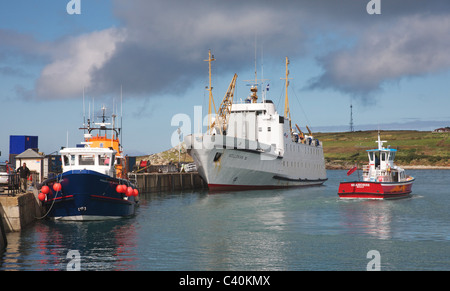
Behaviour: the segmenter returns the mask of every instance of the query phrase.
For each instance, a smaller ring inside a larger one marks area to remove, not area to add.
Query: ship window
[[[395,158],[395,152],[391,152],[389,158],[389,160],[393,161]]]
[[[214,159],[213,160],[214,162],[218,162],[216,161],[220,160],[222,153],[217,152],[215,155]]]
[[[381,153],[381,159],[382,161],[386,161],[386,153]]]
[[[75,165],[75,155],[64,155],[64,165],[67,166],[71,166]]]
[[[99,165],[102,166],[109,166],[111,160],[109,156],[104,154],[105,155],[99,155]]]
[[[259,127],[258,130],[260,132],[262,132],[262,127]]]
[[[80,155],[79,158],[79,165],[95,165],[95,155]]]
[[[374,160],[374,155],[373,157],[374,153],[373,152],[369,152],[369,160],[372,161]]]
[[[271,127],[268,127],[267,130],[269,133],[271,131]]]

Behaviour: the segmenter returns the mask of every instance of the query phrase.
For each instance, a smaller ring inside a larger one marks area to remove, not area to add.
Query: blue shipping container
[[[34,149],[38,149],[38,136],[21,136],[11,135],[10,138],[10,154],[20,154],[26,150],[30,148]]]

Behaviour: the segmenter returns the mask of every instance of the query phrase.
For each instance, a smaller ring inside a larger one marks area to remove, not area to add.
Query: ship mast
[[[287,56],[285,60],[286,66],[286,77],[284,78],[280,78],[285,80],[285,102],[284,117],[288,119],[289,121],[289,128],[292,136],[291,118],[289,105],[288,94],[289,79],[291,79],[292,78],[288,78],[289,72],[288,68],[289,62],[289,60]]]
[[[211,71],[211,62],[216,60],[215,59],[214,57],[211,53],[211,50],[209,50],[209,55],[207,60],[203,60],[206,61],[209,63],[209,85],[206,90],[209,91],[209,101],[208,116],[208,120],[207,131],[209,131],[211,127],[212,123],[212,109],[211,104],[213,104],[214,108],[214,114],[216,111],[215,105],[212,93],[213,86],[212,88]]]

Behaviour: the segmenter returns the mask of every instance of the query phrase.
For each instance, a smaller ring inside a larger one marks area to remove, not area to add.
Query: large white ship
[[[264,99],[258,103],[257,85],[251,87],[251,95],[243,102],[239,103],[233,102],[234,91],[237,75],[235,75],[231,83],[214,120],[210,122],[206,133],[186,136],[185,140],[188,152],[193,158],[199,173],[207,183],[210,190],[233,190],[264,189],[303,186],[321,185],[327,180],[322,142],[314,138],[308,128],[309,134],[304,134],[296,124],[297,131],[292,130],[287,90],[289,83],[288,59],[286,56],[286,85],[285,108],[284,117],[278,113],[272,101]],[[210,114],[212,97],[211,76],[211,63],[212,59],[210,51],[208,60],[210,65]]]

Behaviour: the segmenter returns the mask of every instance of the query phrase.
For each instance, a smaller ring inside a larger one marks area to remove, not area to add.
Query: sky
[[[349,131],[351,103],[353,107],[354,130],[398,129],[413,130],[429,130],[450,125],[450,2],[446,0],[377,0],[277,0],[77,0],[0,0],[0,104],[1,108],[0,139],[1,162],[9,157],[9,135],[39,136],[39,150],[47,154],[57,151],[63,146],[73,146],[82,141],[83,131],[79,130],[87,116],[96,116],[102,105],[118,114],[122,122],[122,142],[126,154],[133,155],[153,154],[176,146],[176,129],[181,126],[183,136],[195,131],[194,127],[206,116],[208,104],[208,64],[205,60],[210,49],[216,60],[211,64],[214,102],[219,105],[234,74],[238,75],[235,100],[245,99],[249,93],[249,85],[256,75],[270,90],[265,94],[283,115],[285,56],[289,57],[289,99],[293,123],[305,128],[307,124],[314,132]],[[378,8],[380,14],[368,14],[369,8]],[[78,7],[80,14],[70,14]]]

